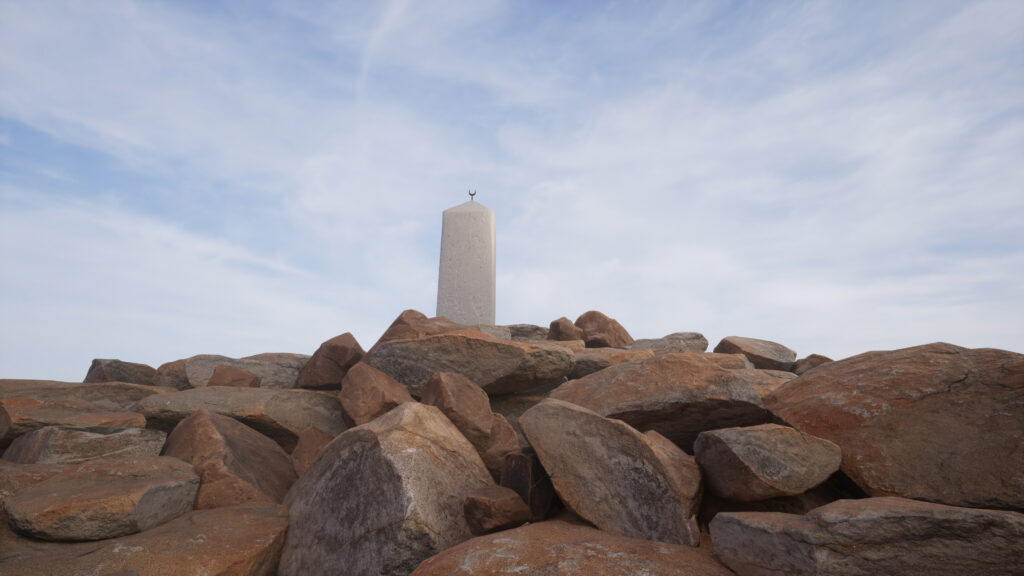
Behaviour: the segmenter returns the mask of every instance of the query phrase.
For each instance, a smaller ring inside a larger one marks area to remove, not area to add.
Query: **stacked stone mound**
[[[813,354],[798,361],[794,350],[768,340],[728,336],[709,353],[707,339],[694,331],[635,341],[617,321],[593,310],[549,325],[466,326],[410,310],[402,313],[368,352],[348,332],[325,341],[312,355],[273,353],[239,358],[200,354],[155,368],[118,360],[95,360],[82,383],[0,379],[0,574],[270,575],[599,574],[703,575],[1024,574],[1024,354],[935,344],[888,352],[873,352],[837,361]]]

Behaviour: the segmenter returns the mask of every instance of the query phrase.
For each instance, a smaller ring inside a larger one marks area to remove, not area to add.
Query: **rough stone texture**
[[[319,389],[340,389],[344,378],[349,370],[363,358],[365,352],[351,333],[347,332],[323,342],[318,349],[300,371],[296,383],[296,388]]]
[[[506,454],[500,482],[501,486],[509,488],[516,492],[527,505],[531,512],[530,521],[537,522],[544,519],[550,510],[555,499],[555,493],[549,476],[541,464],[535,450],[530,447],[526,447]]]
[[[25,463],[76,463],[95,458],[110,457],[133,458],[159,455],[167,436],[161,431],[137,428],[108,430],[99,432],[50,426],[27,433],[15,439],[3,454],[3,459],[14,462]]]
[[[70,403],[80,403],[95,411],[126,412],[135,410],[138,400],[156,394],[163,394],[170,391],[160,387],[121,382],[83,383],[40,380],[0,380],[0,399],[29,398],[36,400],[42,405],[49,402]]]
[[[487,393],[473,382],[459,374],[440,372],[432,376],[422,391],[421,402],[439,408],[470,442],[479,453],[486,451],[492,424],[492,414]]]
[[[730,369],[754,369],[754,366],[744,354],[730,354],[710,352],[705,352],[702,356],[723,368]]]
[[[475,324],[469,327],[487,335],[500,340],[504,340],[508,341],[512,340],[510,329],[506,326],[502,326],[482,324]]]
[[[549,329],[546,339],[556,341],[584,341],[584,336],[582,330],[575,326],[572,321],[565,317],[560,317],[550,323]]]
[[[791,380],[797,377],[794,373],[786,371],[754,369],[748,370],[734,370],[735,375],[749,383],[760,396],[763,400],[776,390]]]
[[[656,355],[671,353],[691,352],[704,353],[708,347],[708,342],[705,336],[696,332],[676,332],[657,339],[638,339],[629,347],[633,350],[650,350]]]
[[[947,576],[979,575],[992,576],[1021,575],[1024,562],[1024,515],[1016,513],[953,507],[899,498],[871,498],[858,500],[843,500],[815,509],[803,516],[777,513],[743,512],[718,514],[709,526],[716,555],[740,576],[814,575],[847,576],[875,574],[890,576],[912,575]]]
[[[736,426],[745,426],[766,423],[769,417],[761,398],[746,377],[737,371],[724,369],[697,353],[680,353],[658,356],[642,362],[616,365],[577,380],[571,380],[551,392],[550,398],[572,402],[606,417],[618,419],[641,431],[656,430],[690,453],[695,439],[701,431]]]
[[[512,427],[516,435],[518,444],[524,447],[528,445],[523,435],[518,422],[519,417],[527,410],[548,397],[550,390],[545,391],[520,393],[491,397],[490,402],[492,411],[505,417]]]
[[[700,489],[700,472],[692,458],[658,434],[644,435],[622,422],[604,418],[587,409],[562,401],[549,399],[530,409],[519,419],[523,430],[550,476],[556,492],[567,507],[602,530],[621,535],[694,546],[700,542],[696,520]]]
[[[402,403],[415,401],[404,386],[386,374],[364,362],[360,362],[351,368],[346,375],[338,397],[346,423],[350,426],[361,425],[387,412]]]
[[[471,537],[461,509],[468,493],[473,489],[494,484],[483,463],[471,444],[437,408],[417,403],[405,403],[371,422],[345,432],[329,444],[319,458],[294,485],[285,503],[290,507],[290,524],[279,570],[281,576],[336,574],[341,566],[349,575],[407,575],[424,559]]]
[[[149,457],[134,459],[98,459],[77,465],[21,490],[5,498],[3,506],[13,530],[25,535],[46,540],[96,540],[121,536],[145,530],[177,517],[191,510],[200,483],[191,466],[173,458]]]
[[[207,384],[209,386],[225,386],[247,388],[260,388],[261,378],[246,369],[235,366],[227,365],[221,365],[216,367]]]
[[[708,524],[718,514],[724,512],[778,512],[802,515],[814,509],[838,500],[863,498],[867,496],[841,472],[837,472],[822,484],[796,495],[776,497],[757,501],[741,502],[720,497],[710,490],[705,490],[702,495],[699,522],[705,535]]]
[[[61,472],[73,468],[76,464],[26,464],[16,463],[0,459],[0,504],[7,497],[27,487],[41,482]],[[7,524],[0,516],[0,526]]]
[[[83,382],[87,383],[104,382],[122,382],[146,385],[153,385],[153,381],[156,371],[153,367],[144,364],[127,362],[115,359],[94,359]]]
[[[159,386],[172,387],[181,390],[206,387],[216,368],[222,365],[232,366],[246,370],[260,377],[260,388],[294,388],[300,369],[306,364],[310,357],[305,355],[285,353],[266,353],[237,359],[216,355],[203,354],[161,365],[158,370],[153,382]]]
[[[513,341],[524,341],[545,340],[550,330],[542,326],[530,324],[514,324],[506,326],[509,330],[510,336]]]
[[[191,464],[200,478],[200,486],[195,502],[195,509],[203,509],[230,506],[251,502],[280,503],[297,477],[290,457],[274,441],[232,418],[201,409],[178,424],[167,440],[163,453]]]
[[[413,572],[413,576],[457,576],[514,574],[556,576],[598,575],[606,576],[732,576],[731,572],[713,559],[707,550],[619,536],[587,526],[562,520],[551,520],[469,540],[425,561]]]
[[[833,362],[832,359],[822,355],[812,354],[797,361],[794,365],[792,371],[798,375],[800,375],[818,366]]]
[[[244,505],[233,507],[191,512],[179,518],[141,533],[105,541],[61,544],[42,542],[20,537],[0,526],[0,572],[6,576],[52,576],[56,574],[74,576],[135,574],[143,576],[171,576],[194,575],[217,576],[272,576],[275,572],[287,528],[288,510],[280,505]]]
[[[511,529],[530,521],[531,511],[520,496],[512,489],[499,486],[488,486],[471,491],[467,496],[463,509],[466,520],[471,532],[475,535],[481,535],[497,531]]]
[[[335,437],[313,426],[302,431],[299,435],[297,444],[291,455],[293,466],[297,475],[301,476],[315,461],[324,447],[332,441]]]
[[[146,417],[148,426],[169,432],[183,419],[204,408],[216,413],[232,417],[276,441],[289,454],[297,442],[299,432],[313,425],[330,434],[338,434],[345,429],[340,404],[335,396],[327,392],[300,390],[247,389],[226,387],[205,387],[197,389],[184,390],[147,398],[139,403],[139,408]]]
[[[143,427],[147,423],[141,414],[131,411],[109,411],[91,403],[72,400],[66,401],[20,397],[0,399],[0,448],[6,448],[15,439],[31,431],[50,426],[55,426],[97,431]]]
[[[491,395],[508,393],[532,388],[546,383],[559,381],[571,373],[574,363],[573,352],[554,344],[531,344],[497,340],[474,331],[442,334],[410,340],[396,340],[378,344],[368,356],[368,363],[405,385],[413,396],[419,396],[430,377],[437,372],[451,372],[461,374],[476,383]]]
[[[598,311],[591,310],[578,317],[574,324],[583,332],[583,338],[588,348],[612,347],[627,347],[634,344],[634,340],[625,329],[615,320]]]
[[[715,348],[714,353],[738,353],[743,354],[758,368],[791,371],[796,358],[796,352],[780,344],[770,341],[752,338],[733,336],[725,337]]]
[[[792,428],[771,424],[742,428],[732,428],[702,432],[694,443],[695,457],[702,470],[707,487],[717,495],[731,500],[744,502],[800,494],[824,482],[839,468],[841,457],[840,447],[831,442],[802,433]]]
[[[491,413],[491,426],[487,443],[485,449],[479,452],[485,465],[495,480],[500,482],[506,455],[519,449],[519,442],[515,431],[507,419],[501,414]]]
[[[389,341],[416,339],[434,335],[472,330],[469,326],[457,323],[443,317],[437,317],[429,318],[423,313],[410,309],[404,311],[398,316],[370,350],[370,354],[380,345]]]
[[[575,353],[576,362],[572,372],[569,376],[570,379],[578,379],[613,365],[622,363],[643,361],[654,356],[652,350],[627,350],[616,348],[589,348]]]
[[[441,245],[437,297],[437,315],[468,325],[479,324],[493,325],[495,321],[496,251],[494,214],[491,210],[479,203],[472,200],[443,211]]]
[[[783,421],[806,433],[832,441],[842,447],[842,471],[871,496],[899,496],[959,506],[1024,510],[1024,355],[992,349],[970,349],[939,343],[888,352],[871,352],[818,367],[776,390],[765,403]]]

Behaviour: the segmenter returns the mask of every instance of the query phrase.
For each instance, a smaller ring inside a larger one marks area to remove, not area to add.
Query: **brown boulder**
[[[598,575],[605,576],[731,576],[731,572],[714,560],[709,553],[701,549],[613,535],[588,526],[561,520],[552,520],[475,538],[445,551],[425,561],[413,572],[411,576],[458,576],[512,574],[526,574],[550,576]]]
[[[818,366],[833,362],[832,359],[822,355],[812,354],[797,361],[794,365],[792,370],[795,374],[800,375]]]
[[[803,516],[778,513],[754,512],[720,513],[709,525],[716,555],[740,576],[810,575],[850,576],[872,574],[891,576],[956,576],[969,575],[1002,576],[1020,575],[1024,559],[1024,515],[1017,513],[953,507],[899,498],[870,498],[838,501],[813,510]]]
[[[421,402],[439,408],[465,436],[479,453],[486,451],[492,424],[492,415],[487,393],[473,382],[459,374],[440,372],[432,376],[422,391]]]
[[[122,411],[107,411],[87,402],[76,401],[42,400],[27,397],[0,399],[0,448],[6,448],[15,439],[31,431],[50,426],[74,428],[89,431],[97,431],[143,427],[146,423],[144,416],[136,412]]]
[[[555,499],[555,493],[549,476],[541,464],[535,450],[529,447],[506,453],[503,469],[500,480],[500,485],[511,489],[516,492],[527,505],[531,512],[530,521],[535,522],[543,520],[551,509]]]
[[[349,370],[345,377],[338,397],[347,425],[352,426],[364,424],[387,412],[402,403],[415,401],[404,386],[386,374],[364,362],[359,362]]]
[[[261,378],[246,369],[230,365],[220,365],[215,368],[207,386],[225,386],[247,388],[260,388]]]
[[[40,482],[24,488],[5,498],[3,507],[12,528],[19,533],[44,540],[96,540],[126,535],[145,530],[191,511],[200,482],[190,465],[173,458],[148,457],[133,459],[97,459],[71,467]]]
[[[578,379],[613,365],[630,362],[637,362],[645,360],[654,356],[653,352],[647,349],[639,350],[627,350],[616,348],[588,348],[582,351],[576,352],[575,357],[576,362],[569,379]]]
[[[728,369],[754,369],[754,366],[744,354],[731,354],[710,352],[706,352],[701,355],[707,359],[713,362],[720,367]]]
[[[280,503],[296,478],[291,459],[274,441],[232,418],[201,409],[180,422],[168,438],[162,454],[191,463],[200,478],[200,484],[195,503],[195,509],[223,507],[251,502],[262,503]]]
[[[715,347],[714,352],[719,353],[735,353],[744,354],[758,369],[769,369],[790,371],[793,367],[796,357],[796,352],[780,344],[771,341],[744,337],[730,336],[725,338]]]
[[[321,389],[338,389],[342,387],[342,382],[349,369],[362,359],[365,352],[351,333],[346,332],[323,343],[300,371],[296,384],[296,388]]]
[[[463,509],[466,520],[471,532],[475,535],[481,535],[493,532],[514,528],[530,521],[531,515],[530,510],[519,495],[511,489],[499,486],[489,486],[472,490],[466,497]]]
[[[221,366],[230,366],[249,371],[260,378],[260,388],[288,389],[294,387],[300,370],[309,361],[309,356],[299,354],[281,353],[265,353],[236,359],[224,356],[204,354],[164,364],[159,367],[153,381],[159,386],[175,388],[181,390],[206,387],[217,368]]]
[[[554,341],[583,341],[584,337],[583,332],[572,323],[572,321],[565,317],[561,317],[551,322],[546,339]]]
[[[550,476],[556,492],[568,508],[600,529],[621,535],[696,546],[700,540],[696,519],[700,489],[700,472],[693,459],[657,433],[642,434],[620,421],[604,418],[589,410],[567,402],[549,399],[530,409],[519,419],[523,430]]]
[[[167,435],[161,431],[138,428],[118,429],[104,429],[99,432],[50,426],[24,434],[12,442],[3,455],[3,459],[14,462],[25,463],[76,463],[95,458],[133,458],[149,456],[159,456]]]
[[[104,382],[122,382],[146,385],[152,385],[156,370],[150,366],[144,364],[127,362],[115,359],[94,359],[83,382],[87,383]]]
[[[291,455],[293,466],[297,475],[301,476],[315,461],[324,447],[332,441],[335,437],[315,427],[310,427],[300,432],[296,446]]]
[[[526,341],[543,340],[547,339],[549,329],[542,326],[527,324],[515,324],[513,325],[508,325],[509,333],[512,340],[521,342]]]
[[[16,463],[5,460],[0,460],[0,504],[7,497],[27,487],[41,482],[59,473],[73,468],[76,464],[28,464]],[[0,526],[5,524],[0,517]]]
[[[615,320],[598,311],[591,310],[579,316],[574,325],[582,331],[584,340],[587,348],[614,347],[627,347],[634,344],[634,340],[625,329]]]
[[[135,410],[138,401],[151,395],[169,393],[166,388],[121,382],[109,382],[87,383],[51,381],[43,380],[0,380],[0,399],[21,398],[32,398],[42,404],[53,402],[62,402],[80,403],[95,411],[126,412]]]
[[[941,343],[888,352],[872,352],[820,366],[783,386],[766,399],[766,405],[782,420],[803,432],[837,443],[842,449],[842,471],[871,496],[899,496],[960,506],[1024,510],[1024,461],[1020,448],[1024,443],[1024,355],[992,349],[968,349]]]
[[[472,330],[469,326],[457,323],[444,317],[437,317],[429,318],[425,315],[415,310],[410,309],[402,312],[378,340],[369,352],[373,352],[379,345],[389,341],[416,339],[434,335]]]
[[[629,348],[633,350],[650,350],[656,355],[671,353],[691,352],[702,353],[708,349],[708,342],[705,336],[696,332],[676,332],[657,339],[644,339],[636,340]]]
[[[515,431],[505,416],[495,413],[491,413],[491,426],[486,446],[480,454],[485,465],[495,480],[500,482],[506,455],[519,449],[518,438]]]

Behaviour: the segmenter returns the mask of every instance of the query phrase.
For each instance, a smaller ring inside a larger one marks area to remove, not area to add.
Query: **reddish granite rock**
[[[144,416],[134,411],[113,411],[105,410],[92,403],[73,400],[64,401],[26,397],[0,398],[0,448],[5,448],[15,439],[31,431],[50,426],[76,428],[84,430],[108,430],[114,428],[122,429],[144,427],[146,423]]]
[[[467,496],[463,508],[466,520],[471,532],[475,535],[481,535],[497,531],[511,529],[530,521],[531,513],[529,508],[517,493],[509,488],[498,486],[488,486],[471,491]]]
[[[701,355],[707,359],[713,362],[720,367],[728,369],[754,369],[754,366],[744,354],[731,354],[710,352],[706,352]]]
[[[572,321],[565,317],[561,317],[551,322],[548,330],[547,339],[555,341],[584,341],[583,332],[572,323]]]
[[[818,366],[833,362],[832,359],[822,355],[812,354],[797,361],[794,365],[793,372],[800,375]]]
[[[422,391],[421,402],[438,407],[448,417],[479,452],[485,452],[489,440],[492,421],[490,405],[487,393],[472,381],[458,374],[445,372],[438,372],[431,377]]]
[[[515,431],[505,416],[495,413],[491,413],[491,428],[485,449],[480,453],[481,457],[492,476],[496,481],[500,481],[504,465],[506,455],[519,449],[519,442]]]
[[[366,423],[387,412],[402,403],[415,401],[404,386],[386,374],[364,362],[360,362],[351,368],[347,373],[338,396],[346,422],[350,426],[360,425]]]
[[[296,384],[297,388],[322,389],[340,389],[344,378],[350,368],[360,361],[366,353],[351,333],[346,332],[323,343],[300,371]]]
[[[648,349],[632,350],[627,350],[616,348],[588,348],[582,351],[576,352],[575,357],[576,362],[569,379],[578,379],[613,365],[631,362],[637,362],[645,360],[654,356],[654,352]]]
[[[260,377],[260,388],[289,389],[294,387],[300,370],[309,361],[309,356],[300,354],[280,353],[265,353],[236,359],[218,355],[203,354],[161,365],[154,378],[154,383],[160,386],[171,387],[181,390],[206,387],[217,368],[226,365],[246,370]]]
[[[796,359],[796,352],[780,344],[766,340],[734,336],[725,337],[715,348],[714,353],[736,353],[743,354],[753,363],[756,368],[763,369],[783,370],[787,371],[791,370]]]
[[[215,368],[213,373],[208,382],[207,386],[225,386],[247,388],[260,388],[261,378],[246,369],[235,366],[227,365],[220,365]]]
[[[99,432],[53,426],[49,426],[24,434],[12,442],[3,455],[3,459],[14,462],[25,463],[74,463],[101,457],[110,458],[114,457],[129,458],[151,456],[159,456],[167,435],[161,431],[138,428],[118,429],[103,429]]]
[[[299,435],[297,444],[291,455],[293,466],[297,475],[301,476],[315,461],[324,447],[332,441],[335,437],[313,426],[302,431]]]
[[[25,464],[12,462],[0,459],[0,504],[7,497],[27,487],[41,482],[59,473],[73,468],[76,464]],[[6,524],[0,517],[0,525]]]
[[[633,350],[650,350],[656,355],[671,353],[691,352],[704,353],[708,347],[708,341],[702,334],[695,332],[676,332],[657,339],[643,339],[637,340],[629,347]]]
[[[555,499],[555,493],[549,476],[542,466],[539,458],[534,450],[530,446],[506,453],[502,474],[500,480],[500,485],[514,490],[528,506],[531,512],[530,521],[535,522],[543,520],[551,509]]]
[[[592,311],[584,312],[575,322],[575,326],[581,330],[585,341],[588,348],[612,347],[627,347],[634,344],[634,340],[625,329],[615,320],[598,311]]]
[[[417,339],[429,336],[454,332],[473,331],[470,327],[450,320],[444,317],[437,317],[429,318],[425,315],[415,310],[410,309],[402,312],[378,340],[370,351],[371,353],[379,346],[384,343],[397,340]]]
[[[506,326],[509,330],[509,334],[512,340],[521,342],[526,341],[545,340],[550,330],[542,326],[527,324],[515,324]]]
[[[127,362],[115,359],[94,359],[83,382],[87,383],[106,382],[122,382],[146,385],[152,385],[156,370],[150,366],[144,364]]]

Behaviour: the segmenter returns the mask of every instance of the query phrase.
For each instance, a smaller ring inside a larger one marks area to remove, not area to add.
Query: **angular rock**
[[[3,505],[12,529],[24,535],[46,540],[96,540],[121,536],[145,530],[177,517],[191,510],[200,483],[191,466],[173,458],[149,457],[133,459],[97,459],[77,465],[21,490],[5,498]]]
[[[19,537],[0,526],[0,572],[6,576],[98,575],[133,574],[148,576],[171,576],[199,574],[211,576],[272,576],[275,572],[287,527],[288,510],[280,505],[244,505],[232,507],[191,512],[179,518],[141,533],[105,541],[76,543],[47,543]]]
[[[168,438],[163,453],[191,464],[201,479],[195,503],[195,509],[217,508],[247,503],[280,503],[297,477],[290,457],[274,441],[232,418],[201,409],[180,422]]]
[[[0,380],[0,399],[23,398],[30,398],[43,405],[50,403],[78,403],[94,411],[123,412],[134,411],[139,400],[152,395],[168,393],[166,388],[121,382],[82,383],[39,380]]]
[[[520,419],[520,425],[550,476],[556,492],[569,509],[601,529],[615,534],[694,546],[700,542],[696,520],[700,489],[700,472],[693,459],[656,433],[644,435],[620,421],[610,420],[582,407],[558,400],[548,399],[527,411]]]
[[[516,324],[507,326],[509,330],[512,341],[522,341],[545,340],[549,332],[549,329],[541,326],[529,324]]]
[[[413,572],[413,576],[437,576],[519,574],[553,576],[599,575],[607,576],[732,576],[731,572],[714,560],[704,548],[695,548],[618,536],[587,526],[562,520],[551,520],[472,539],[428,559]]]
[[[471,491],[467,496],[463,509],[466,520],[471,532],[475,535],[481,535],[493,532],[514,528],[530,521],[531,511],[519,495],[511,489],[499,486],[488,486]]]
[[[777,513],[751,512],[720,513],[709,525],[716,555],[740,576],[813,575],[847,576],[873,574],[892,576],[909,575],[949,576],[974,575],[998,576],[1020,575],[1024,560],[1024,516],[1017,513],[953,507],[899,498],[870,498],[858,500],[842,500],[815,509],[803,516]]]
[[[576,362],[572,372],[569,376],[570,379],[577,379],[616,364],[642,361],[655,356],[651,350],[627,350],[616,348],[588,348],[582,351],[576,352],[575,357]]]
[[[691,352],[704,353],[708,347],[708,341],[702,334],[695,332],[676,332],[657,339],[644,339],[636,340],[629,348],[633,350],[650,350],[656,355],[671,353]]]
[[[580,379],[568,381],[550,393],[550,398],[571,402],[609,418],[619,419],[641,431],[654,430],[668,438],[689,453],[698,434],[703,431],[736,426],[746,426],[766,423],[770,416],[748,377],[731,370],[724,369],[697,353],[663,354],[639,363],[615,365]]]
[[[788,371],[792,370],[796,357],[796,352],[780,344],[771,341],[744,337],[730,336],[725,338],[715,347],[714,352],[719,353],[736,353],[743,354],[753,363],[756,368],[763,369],[783,370]]]
[[[491,413],[491,427],[486,447],[480,454],[485,465],[495,480],[500,482],[506,455],[519,449],[519,442],[515,431],[507,419],[502,414]]]
[[[220,365],[215,368],[207,386],[225,386],[247,388],[256,388],[260,387],[261,379],[260,377],[245,369],[236,366],[226,365]]]
[[[439,408],[470,442],[479,453],[486,451],[492,424],[492,415],[487,394],[484,390],[468,379],[456,373],[439,372],[433,375],[424,387],[420,402]]]
[[[456,332],[405,340],[395,340],[377,344],[368,356],[368,363],[405,385],[413,396],[419,396],[430,377],[437,372],[453,372],[466,377],[480,386],[490,395],[503,394],[532,388],[547,383],[560,381],[572,371],[574,360],[572,352],[554,344],[531,344],[502,341],[474,332]]]
[[[793,372],[800,375],[818,366],[833,362],[832,359],[822,355],[812,354],[797,361],[794,365]]]
[[[152,385],[156,370],[150,366],[144,364],[127,362],[115,359],[94,359],[83,382],[87,383],[102,382],[122,382],[146,385]]]
[[[871,496],[899,496],[959,506],[1024,510],[1024,467],[1020,449],[1024,444],[1024,355],[992,349],[968,349],[941,343],[888,352],[872,352],[823,365],[782,386],[764,401],[773,413],[802,432],[834,442],[843,449],[842,471]]]
[[[575,326],[581,330],[587,348],[614,347],[627,347],[634,344],[634,340],[625,329],[615,320],[598,311],[591,311],[583,313],[575,322]]]
[[[774,424],[765,424],[744,428],[732,428],[701,432],[694,445],[696,460],[702,470],[707,487],[717,495],[735,501],[745,502],[800,494],[824,482],[840,467],[841,451],[834,443],[807,435],[791,428]]]
[[[718,497],[712,490],[706,490],[702,495],[699,521],[706,534],[706,526],[718,514],[724,512],[777,512],[802,515],[814,509],[839,500],[865,498],[865,494],[839,471],[821,484],[798,495],[777,497],[757,501],[743,502]]]
[[[417,403],[405,403],[371,422],[345,432],[329,444],[319,458],[294,485],[285,503],[290,507],[290,525],[279,569],[280,576],[335,574],[341,566],[347,574],[407,575],[424,559],[471,537],[461,510],[468,492],[493,483],[479,456],[466,439],[437,408]]]
[[[297,475],[301,476],[315,461],[324,447],[332,441],[334,437],[327,433],[315,427],[311,427],[302,431],[299,435],[297,444],[291,455],[293,466]]]
[[[561,317],[551,322],[546,339],[556,341],[583,341],[584,337],[583,332],[572,323],[572,321],[565,317]]]
[[[204,408],[216,413],[234,418],[274,440],[287,452],[293,450],[301,431],[313,425],[332,435],[340,434],[345,428],[340,405],[336,397],[329,393],[309,390],[297,390],[249,389],[226,387],[205,387],[196,389],[184,390],[147,398],[139,402],[139,409],[146,416],[147,426],[169,432],[183,419]]]
[[[75,401],[39,400],[33,398],[5,398],[0,401],[0,448],[5,448],[15,439],[34,430],[50,426],[76,428],[88,431],[108,431],[112,429],[121,429],[143,427],[146,423],[145,419],[140,413],[123,411],[106,411],[88,402]]]
[[[3,455],[4,460],[21,463],[75,463],[96,458],[134,458],[159,455],[166,439],[166,434],[160,431],[137,428],[105,430],[101,432],[91,432],[87,430],[49,426],[24,434],[12,442]]]
[[[500,481],[500,485],[511,489],[516,492],[527,505],[531,512],[530,522],[537,522],[543,520],[547,515],[555,499],[555,493],[549,476],[541,464],[535,450],[529,447],[506,453],[504,465]]]
[[[720,367],[728,369],[754,369],[754,365],[742,354],[730,354],[710,352],[704,352],[703,357],[713,362]]]
[[[306,364],[310,357],[305,355],[284,353],[266,353],[237,359],[216,355],[203,354],[161,365],[158,370],[153,382],[159,386],[172,387],[181,390],[206,387],[218,366],[230,366],[247,370],[260,378],[260,387],[264,388],[285,389],[294,387],[300,370]]]
[[[296,384],[296,388],[319,389],[340,389],[345,376],[350,369],[363,358],[365,352],[351,333],[346,332],[323,343],[300,371]]]
[[[435,335],[472,330],[469,326],[457,323],[443,317],[436,317],[430,318],[415,310],[410,309],[402,312],[378,340],[369,352],[373,352],[379,345],[389,341],[416,339]]]
[[[538,392],[531,391],[527,392],[497,396],[491,398],[491,408],[494,413],[502,415],[511,425],[516,435],[518,444],[523,447],[528,445],[522,433],[518,423],[519,417],[527,410],[548,397],[550,390]]]
[[[386,374],[364,362],[359,362],[349,370],[344,380],[343,385],[338,397],[347,425],[352,426],[364,424],[389,411],[400,404],[415,401],[404,386]]]
[[[506,326],[501,326],[482,324],[475,324],[469,327],[494,338],[508,341],[512,340],[510,329]]]
[[[763,400],[776,390],[791,380],[797,377],[794,373],[786,371],[755,369],[749,370],[734,370],[735,375],[749,383]]]

